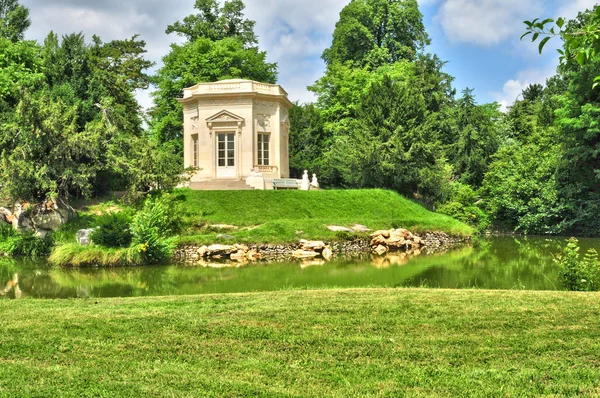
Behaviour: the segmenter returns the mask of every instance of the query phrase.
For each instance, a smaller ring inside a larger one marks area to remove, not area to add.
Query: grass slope
[[[430,396],[598,396],[600,392],[600,318],[599,295],[562,292],[463,291],[408,289],[360,289],[162,298],[48,301],[0,301],[0,312],[5,320],[0,327],[0,396],[109,396],[227,396],[269,397]]]
[[[415,231],[434,230],[461,235],[470,235],[473,231],[470,227],[445,215],[434,213],[392,191],[378,190],[347,190],[303,191],[203,191],[182,190],[178,191],[182,199],[188,224],[192,225],[200,219],[212,224],[230,224],[257,228],[230,233],[243,242],[294,242],[301,238],[320,239],[334,239],[340,236],[326,229],[327,224],[350,226],[355,223],[367,225],[371,229],[402,227]],[[213,242],[218,231],[214,231],[192,227],[187,230],[181,242]]]

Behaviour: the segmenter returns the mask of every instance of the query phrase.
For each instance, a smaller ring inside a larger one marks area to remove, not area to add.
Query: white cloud
[[[182,40],[175,35],[166,35],[165,30],[167,26],[195,12],[193,0],[180,0],[176,2],[167,2],[160,0],[103,0],[21,0],[22,4],[29,8],[32,22],[27,38],[42,41],[51,30],[60,35],[82,31],[90,41],[92,34],[98,34],[103,41],[127,38],[138,32],[147,44],[147,58],[160,65],[162,57],[168,53],[170,44]],[[312,94],[305,89],[323,74],[324,65],[319,56],[329,46],[335,24],[339,18],[339,12],[350,0],[246,0],[246,17],[256,21],[255,31],[258,35],[261,49],[266,50],[270,62],[277,62],[279,66],[279,82],[289,91],[291,100],[312,101]],[[138,98],[145,107],[149,104],[147,93],[138,93]]]
[[[555,74],[557,62],[557,60],[553,60],[551,64],[544,68],[538,68],[524,70],[519,72],[516,77],[505,82],[502,92],[490,92],[489,96],[500,104],[502,111],[506,111],[515,101],[526,87],[534,83],[545,84],[546,80]]]
[[[564,5],[560,6],[556,14],[557,17],[563,17],[567,19],[572,19],[576,17],[578,13],[589,9],[591,10],[598,1],[594,0],[566,0]]]
[[[444,0],[435,19],[440,23],[446,35],[451,43],[469,43],[488,46],[498,44],[510,38],[517,36],[523,30],[522,21],[539,15],[543,9],[543,0],[537,0],[524,1],[520,0]]]

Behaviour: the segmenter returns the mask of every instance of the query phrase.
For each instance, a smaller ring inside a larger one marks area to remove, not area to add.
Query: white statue
[[[304,190],[308,191],[310,189],[310,185],[309,181],[308,172],[307,170],[304,170],[304,172],[300,186],[300,190]]]
[[[311,186],[318,189],[319,187],[319,185],[317,177],[315,173],[313,173],[312,176]]]

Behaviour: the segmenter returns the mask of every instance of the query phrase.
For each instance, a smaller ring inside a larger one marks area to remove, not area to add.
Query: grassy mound
[[[599,392],[600,317],[597,293],[396,289],[351,289],[347,290],[306,291],[158,298],[128,299],[0,301],[0,311],[9,322],[2,327],[1,339],[0,396],[230,396],[303,397],[400,396],[480,397],[507,396],[598,396]]]
[[[402,227],[418,232],[428,230],[443,231],[451,234],[467,236],[473,233],[472,228],[450,217],[432,212],[392,191],[378,190],[279,191],[194,191],[186,189],[177,191],[182,201],[180,205],[185,215],[184,220],[188,226],[179,240],[183,243],[201,243],[214,242],[218,231],[211,230],[207,225],[213,224],[229,224],[250,228],[227,232],[242,242],[294,242],[301,238],[320,239],[335,239],[341,236],[325,228],[331,224],[350,227],[354,223],[365,225],[372,229]]]

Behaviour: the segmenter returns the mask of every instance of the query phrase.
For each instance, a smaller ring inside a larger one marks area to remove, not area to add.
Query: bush
[[[55,241],[51,233],[39,239],[33,232],[20,233],[12,228],[12,226],[4,224],[0,226],[0,253],[6,254],[12,256],[26,256],[35,257],[48,256],[51,252],[55,244]]]
[[[596,291],[600,290],[600,262],[598,258],[598,253],[593,249],[589,249],[586,253],[583,259],[580,259],[578,241],[576,238],[570,238],[567,242],[567,244],[562,253],[557,256],[554,260],[559,266],[559,277],[563,285],[567,290],[576,291]]]
[[[131,217],[126,212],[121,212],[119,213],[111,213],[101,218],[98,226],[92,233],[90,237],[95,244],[107,247],[118,248],[128,247],[132,241],[132,234],[130,230]]]
[[[173,232],[173,215],[175,211],[173,199],[165,195],[154,197],[150,197],[146,200],[142,209],[133,218],[131,226],[132,240],[134,249],[139,252],[145,263],[155,263],[162,262],[169,259],[175,246],[174,239],[170,237]]]
[[[476,228],[480,232],[484,232],[489,228],[491,223],[488,214],[477,205],[479,201],[477,194],[471,186],[457,182],[453,182],[450,187],[450,200],[437,208],[436,212],[447,215]]]

